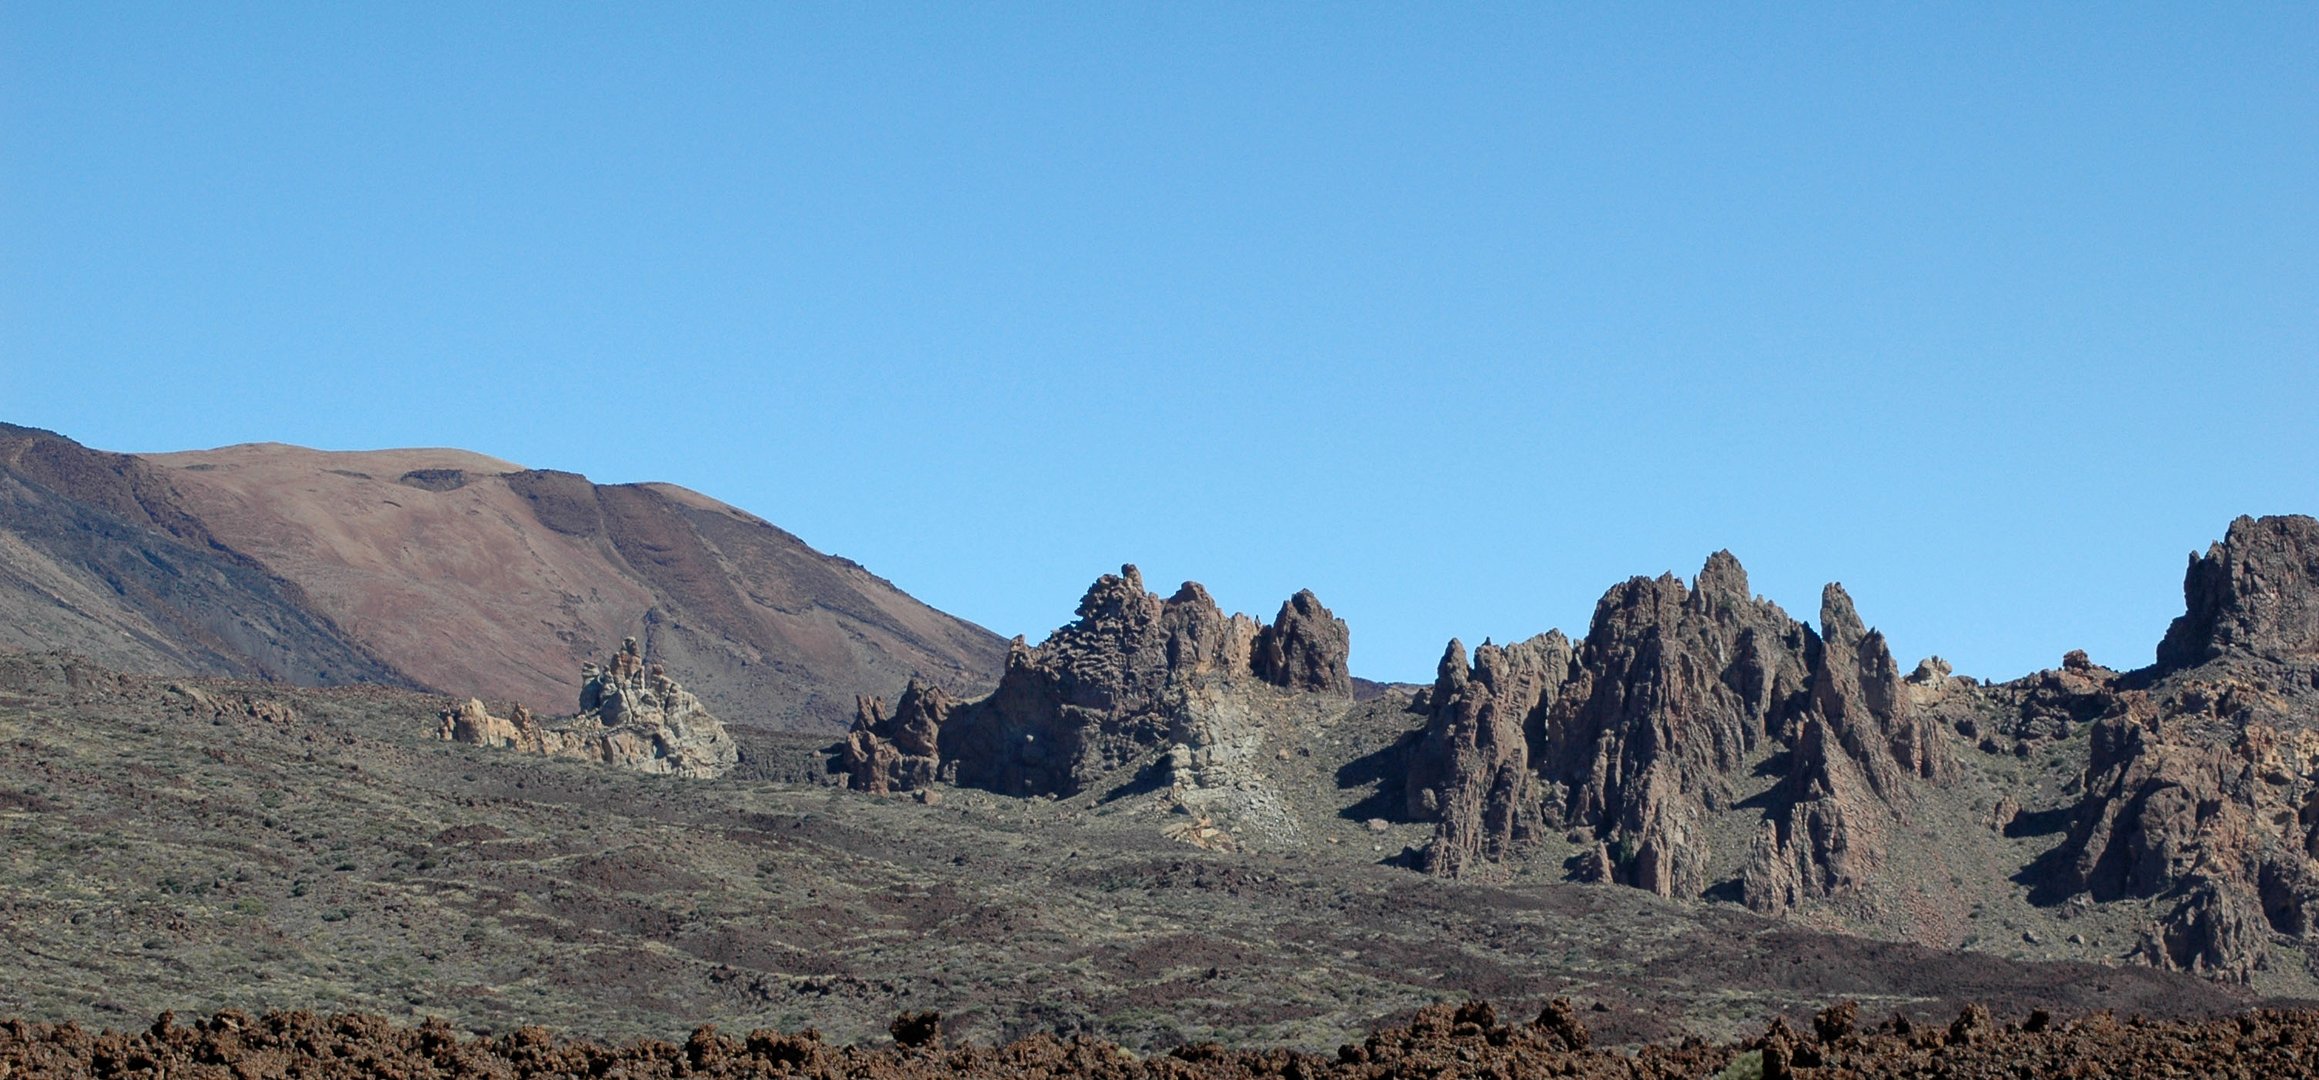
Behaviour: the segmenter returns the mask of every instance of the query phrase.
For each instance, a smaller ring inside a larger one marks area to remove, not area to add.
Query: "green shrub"
[[[1716,1080],[1762,1080],[1764,1073],[1763,1056],[1761,1050],[1749,1050],[1735,1057],[1727,1067],[1717,1075]]]

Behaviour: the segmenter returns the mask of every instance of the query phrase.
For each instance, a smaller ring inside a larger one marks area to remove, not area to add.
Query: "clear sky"
[[[1761,592],[1810,620],[1822,582],[1840,579],[1908,662],[1938,651],[1968,674],[2011,678],[2081,646],[2116,667],[2143,664],[2179,603],[2182,562],[2241,514],[2319,510],[2319,4],[1624,5],[109,4],[0,2],[0,417],[130,452],[274,440],[335,449],[448,444],[608,481],[673,480],[744,507],[1002,634],[1044,635],[1096,575],[1133,560],[1163,590],[1188,577],[1259,616],[1308,586],[1352,624],[1356,674],[1427,679],[1444,642],[1582,628],[1606,586],[1734,550]]]

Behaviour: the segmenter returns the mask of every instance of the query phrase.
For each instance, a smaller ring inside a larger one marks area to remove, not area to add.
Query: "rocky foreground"
[[[2105,1012],[2062,1022],[2043,1011],[2002,1023],[1981,1006],[1968,1006],[1946,1027],[1918,1025],[1899,1017],[1866,1027],[1852,1002],[1822,1010],[1807,1033],[1776,1020],[1761,1036],[1721,1045],[1692,1039],[1633,1051],[1592,1049],[1581,1011],[1559,998],[1528,1021],[1506,1022],[1490,1004],[1438,1005],[1327,1056],[1284,1050],[1237,1050],[1202,1042],[1144,1058],[1110,1041],[1038,1035],[1001,1046],[946,1046],[938,1014],[905,1014],[892,1022],[892,1047],[836,1046],[811,1029],[791,1034],[758,1029],[738,1038],[703,1025],[680,1045],[650,1038],[618,1044],[563,1040],[536,1026],[495,1037],[465,1037],[439,1018],[411,1028],[362,1014],[224,1012],[186,1024],[166,1013],[144,1032],[93,1032],[72,1024],[0,1023],[0,1077],[277,1077],[281,1076],[452,1077],[949,1077],[1064,1078],[1374,1078],[1424,1076],[1539,1076],[1656,1078],[1917,1077],[2309,1076],[2319,1069],[2319,1012],[2266,1010],[2202,1021],[2121,1020]]]

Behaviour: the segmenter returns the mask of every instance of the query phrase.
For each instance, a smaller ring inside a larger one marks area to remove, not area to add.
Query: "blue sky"
[[[2181,563],[2241,513],[2319,512],[2319,7],[2308,5],[360,5],[0,4],[0,417],[130,452],[275,440],[336,449],[449,444],[609,481],[674,480],[746,508],[1002,634],[1043,635],[1097,574],[1133,560],[1161,587],[1189,577],[1261,616],[1306,586],[1352,623],[1357,674],[1426,679],[1444,641],[1582,628],[1602,590],[1630,574],[1694,573],[1710,550],[1733,549],[1763,594],[1812,619],[1821,582],[1840,579],[1908,661],[1938,651],[1968,674],[2011,678],[2081,646],[2113,666],[2141,665],[2179,605]]]

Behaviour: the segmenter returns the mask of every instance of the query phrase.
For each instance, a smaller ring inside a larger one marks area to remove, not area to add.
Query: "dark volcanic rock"
[[[1884,852],[1883,823],[1889,815],[1865,769],[1843,748],[1836,724],[1817,714],[1806,718],[1790,755],[1790,768],[1777,790],[1786,807],[1768,812],[1741,875],[1741,900],[1753,909],[1769,913],[1789,910],[1812,898],[1853,895],[1861,890],[1880,867]]]
[[[1475,874],[1512,859],[1533,846],[1544,828],[1540,785],[1530,765],[1530,731],[1537,727],[1569,676],[1574,649],[1560,633],[1551,633],[1503,648],[1486,642],[1476,651],[1470,670],[1462,643],[1452,639],[1440,663],[1437,681],[1425,700],[1431,708],[1428,723],[1412,756],[1406,789],[1411,817],[1439,822],[1434,837],[1421,854],[1421,867],[1446,877]]]
[[[1273,623],[1258,632],[1250,664],[1256,676],[1286,689],[1346,695],[1353,694],[1353,682],[1348,670],[1349,630],[1345,622],[1333,616],[1310,590],[1301,590],[1283,604]]]
[[[1203,742],[1201,710],[1215,687],[1241,694],[1268,683],[1279,689],[1350,696],[1351,684],[1345,673],[1347,631],[1308,590],[1290,599],[1269,627],[1241,614],[1226,616],[1203,587],[1189,581],[1164,600],[1146,590],[1140,572],[1132,565],[1095,581],[1078,605],[1075,619],[1034,648],[1018,638],[1012,643],[998,687],[987,697],[962,705],[945,704],[913,722],[934,735],[938,776],[959,784],[1015,795],[1067,794],[1160,746]],[[840,758],[855,787],[870,790],[907,789],[925,770],[906,751],[883,749],[886,722],[866,708]],[[908,694],[893,723],[910,720],[911,699]]]
[[[841,764],[852,788],[876,793],[925,789],[937,779],[940,765],[939,746],[941,727],[958,704],[945,690],[913,678],[889,716],[883,698],[868,695],[857,700],[857,718],[841,751]]]
[[[1893,799],[1901,789],[1900,778],[1908,775],[1937,782],[1952,777],[1956,766],[1942,730],[1917,711],[1881,632],[1865,628],[1841,584],[1830,583],[1823,591],[1820,631],[1821,649],[1813,668],[1812,708],[1842,740],[1847,754],[1859,765],[1879,796]]]
[[[2178,897],[2154,928],[2140,958],[2165,966],[2247,980],[2268,953],[2270,931],[2306,939],[2319,912],[2319,869],[2312,857],[2319,835],[2319,735],[2306,726],[2264,722],[2244,696],[2227,691],[2215,696],[2207,687],[2163,687],[2156,695],[2129,690],[2114,696],[2114,712],[2093,725],[2086,788],[2061,853],[2061,890],[2101,900]],[[2192,702],[2211,704],[2221,713],[2190,709]]]
[[[1245,617],[1227,618],[1199,585],[1188,583],[1166,601],[1146,591],[1138,569],[1127,565],[1119,575],[1104,575],[1085,593],[1073,621],[1034,649],[1016,638],[997,689],[943,729],[941,752],[959,783],[1011,794],[1066,793],[1165,739],[1168,722],[1163,696],[1176,682],[1206,674],[1245,671],[1257,626]]]
[[[703,1023],[679,1043],[650,1038],[614,1043],[567,1037],[534,1025],[472,1038],[439,1017],[405,1028],[376,1015],[222,1011],[206,1017],[164,1013],[141,1030],[125,1031],[10,1019],[0,1024],[0,1075],[40,1077],[135,1075],[354,1075],[535,1078],[583,1076],[683,1076],[707,1079],[794,1075],[871,1080],[1236,1080],[1264,1077],[1364,1080],[1392,1077],[1545,1077],[1689,1080],[1699,1077],[1956,1078],[2164,1076],[2305,1077],[2319,1051],[2319,1012],[2262,1009],[2196,1019],[2119,1019],[2107,1012],[2060,1020],[2044,1007],[2003,1023],[1987,1005],[1969,1004],[1944,1026],[1896,1016],[1872,1028],[1854,1027],[1858,1006],[1848,1001],[1821,1011],[1809,1037],[1777,1016],[1758,1035],[1723,1044],[1692,1038],[1633,1047],[1596,1048],[1577,1006],[1557,998],[1528,1023],[1502,1023],[1498,1009],[1483,1001],[1427,1004],[1401,1023],[1383,1025],[1327,1056],[1292,1049],[1199,1042],[1140,1055],[1106,1039],[1041,1032],[997,1046],[945,1040],[941,1013],[904,1011],[887,1025],[893,1046],[838,1045],[810,1026],[795,1034],[760,1028],[730,1035]]]
[[[1772,603],[1752,597],[1743,568],[1727,551],[1710,557],[1691,590],[1675,577],[1637,578],[1614,588],[1599,602],[1572,679],[1549,716],[1541,772],[1566,792],[1557,819],[1593,831],[1615,855],[1612,878],[1666,896],[1694,896],[1707,887],[1702,811],[1731,802],[1731,778],[1745,757],[1767,739],[1793,738],[1811,701],[1816,636]]]
[[[2308,662],[2319,658],[2319,544],[2319,521],[2305,515],[2234,519],[2224,541],[2191,558],[2184,582],[2185,614],[2174,621],[2157,649],[2158,666],[2169,671],[2187,668],[2237,652],[2269,660]]]
[[[1435,686],[1417,702],[1429,722],[1411,758],[1406,788],[1411,815],[1439,822],[1421,862],[1435,873],[1469,876],[1521,856],[1544,828],[1559,826],[1597,845],[1577,876],[1621,882],[1672,897],[1705,892],[1714,856],[1706,825],[1711,814],[1732,807],[1750,761],[1785,768],[1763,805],[1763,826],[1737,883],[1746,902],[1762,911],[1782,911],[1808,899],[1858,892],[1881,862],[1888,820],[1912,800],[1916,783],[1945,783],[1956,770],[1943,723],[1927,705],[1964,692],[1929,664],[1914,681],[1902,679],[1882,635],[1864,626],[1840,585],[1825,590],[1818,633],[1751,593],[1744,570],[1728,552],[1717,552],[1689,588],[1675,576],[1631,579],[1603,596],[1585,640],[1574,649],[1558,635],[1478,650],[1471,671],[1454,641]]]
[[[1917,705],[1918,688],[1939,677],[1936,669],[1921,665],[1916,685],[1902,679],[1881,633],[1864,627],[1843,587],[1832,583],[1824,588],[1817,647],[1809,650],[1811,703],[1790,748],[1788,768],[1776,792],[1787,806],[1768,813],[1741,876],[1742,900],[1759,911],[1776,912],[1793,908],[1807,898],[1846,896],[1861,892],[1878,870],[1885,852],[1885,822],[1915,797],[1909,780],[1946,782],[1957,768],[1942,725]]]
[[[2065,840],[2046,865],[2042,886],[2060,895],[2083,894],[2097,901],[2138,898],[2159,901],[2162,908],[2136,956],[2152,964],[2246,982],[2270,957],[2274,941],[2309,942],[2319,914],[2319,682],[2319,523],[2305,516],[2235,520],[2225,540],[2191,561],[2185,579],[2186,612],[2169,628],[2153,668],[2120,677],[2072,653],[2060,671],[2043,673],[2007,690],[2025,716],[2093,718],[2083,792]]]

